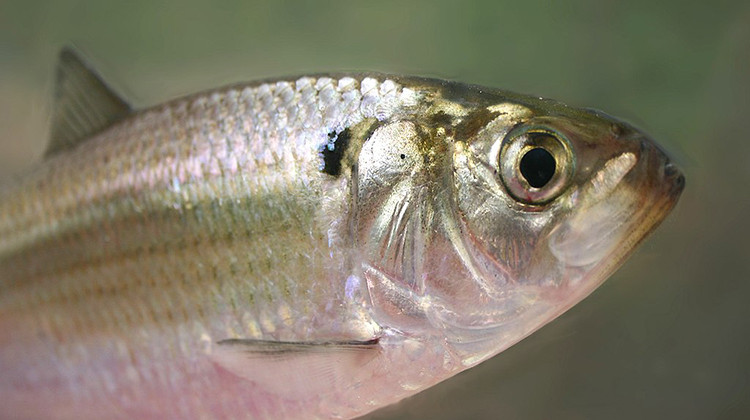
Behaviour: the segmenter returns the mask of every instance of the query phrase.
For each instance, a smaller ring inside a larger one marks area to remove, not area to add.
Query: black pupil
[[[522,175],[533,188],[540,188],[547,184],[554,175],[556,168],[556,162],[553,156],[546,150],[542,148],[534,148],[527,152],[522,158],[520,164],[520,171]]]

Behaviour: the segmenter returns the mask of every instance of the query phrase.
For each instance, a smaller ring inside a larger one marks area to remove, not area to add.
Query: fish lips
[[[685,178],[682,172],[663,150],[648,138],[638,138],[640,148],[635,152],[627,152],[612,158],[579,191],[581,208],[550,232],[548,243],[549,250],[563,270],[563,283],[568,294],[564,298],[573,304],[590,293],[621,265],[640,243],[662,222],[675,206],[685,186]],[[553,292],[560,298],[561,289]]]

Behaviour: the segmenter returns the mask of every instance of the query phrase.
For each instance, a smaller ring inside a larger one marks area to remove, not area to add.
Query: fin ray
[[[243,378],[251,381],[267,391],[283,397],[301,400],[344,389],[356,382],[357,374],[363,366],[374,359],[380,352],[377,338],[371,340],[361,341],[334,341],[290,342],[244,339],[231,339],[219,341],[211,354],[212,359],[221,367]]]
[[[107,85],[72,49],[64,48],[61,52],[59,57],[49,144],[45,152],[45,157],[51,156],[75,146],[93,134],[105,128],[130,113],[132,109],[129,104],[112,91]]]

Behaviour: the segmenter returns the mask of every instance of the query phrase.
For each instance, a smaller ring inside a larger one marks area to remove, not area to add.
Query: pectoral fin
[[[302,400],[314,396],[328,393],[354,385],[357,380],[357,372],[366,364],[372,361],[380,352],[377,339],[363,341],[287,342],[241,339],[229,339],[220,341],[212,353],[213,360],[223,368],[239,376],[255,383],[267,391],[283,397]]]

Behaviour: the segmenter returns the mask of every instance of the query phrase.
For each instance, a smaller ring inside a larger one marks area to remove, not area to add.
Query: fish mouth
[[[670,161],[668,161],[664,167],[664,176],[669,186],[671,186],[667,196],[671,197],[671,206],[669,210],[675,205],[685,186],[685,176],[677,166],[677,165]]]
[[[605,279],[628,258],[642,241],[648,237],[667,217],[676,205],[685,187],[685,176],[679,168],[670,158],[667,153],[656,144],[645,137],[641,142],[641,156],[644,176],[640,176],[634,171],[632,180],[625,179],[626,182],[641,188],[640,199],[636,201],[640,210],[633,218],[624,240],[627,246],[623,251],[613,255],[612,262],[604,273]]]
[[[550,231],[545,239],[539,242],[538,258],[520,280],[506,285],[484,303],[477,301],[471,313],[457,313],[452,304],[431,297],[430,319],[443,329],[447,340],[466,365],[472,365],[508,347],[566,311],[586,297],[609,277],[664,219],[675,205],[685,185],[684,175],[665,153],[647,139],[627,139],[629,144],[615,153],[582,185],[569,194],[577,197],[577,202],[572,204],[573,212]]]
[[[637,162],[623,174],[616,174],[616,162],[623,161],[622,155],[610,159],[586,187],[596,187],[597,177],[611,181],[611,176],[620,176],[617,184],[591,202],[584,204],[584,209],[551,232],[548,245],[551,252],[565,268],[562,285],[567,286],[553,293],[555,300],[565,300],[569,302],[561,312],[584,298],[605,281],[663,221],[675,206],[685,186],[685,175],[662,149],[646,137],[635,140],[640,143],[637,152]]]
[[[621,261],[627,258],[637,246],[641,242],[663,222],[675,206],[685,187],[685,175],[662,148],[648,138],[641,138],[640,143],[640,159],[639,166],[635,168],[623,179],[624,183],[637,193],[635,202],[639,211],[635,213],[631,220],[629,231],[625,238],[629,246],[617,259]]]

